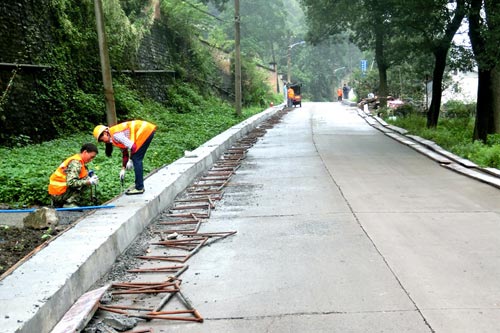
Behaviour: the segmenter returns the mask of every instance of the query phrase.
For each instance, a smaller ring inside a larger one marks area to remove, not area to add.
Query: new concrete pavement
[[[202,249],[188,261],[189,268],[182,276],[182,291],[205,319],[203,324],[154,320],[145,324],[156,332],[498,332],[500,318],[500,191],[495,187],[455,172],[369,125],[354,108],[337,103],[303,103],[303,107],[290,112],[249,150],[245,159],[225,190],[225,194],[200,232],[237,230],[237,234]],[[165,193],[164,187],[174,182],[167,177],[174,172],[170,166],[151,178],[145,197],[120,197],[116,209],[93,214],[40,253],[53,248],[51,254],[64,253],[51,268],[61,272],[46,278],[49,258],[21,267],[0,283],[0,332],[46,332],[55,322],[33,325],[53,316],[56,308],[59,312],[90,286],[76,283],[60,288],[70,280],[96,280],[134,237],[163,207],[168,207],[174,196],[210,163],[195,166],[177,165],[176,176],[184,179],[170,195]],[[66,245],[69,240],[85,243],[101,234],[109,240],[99,240],[101,255],[97,256]],[[36,295],[37,285],[52,291]],[[229,147],[227,138],[212,146]],[[17,289],[21,281],[28,292],[24,293]],[[209,160],[213,163],[215,153],[209,153]]]
[[[500,193],[497,188],[446,169],[436,162],[368,125],[355,109],[336,103],[304,103],[302,108],[293,109],[248,152],[247,157],[227,188],[223,199],[201,231],[238,230],[237,234],[197,253],[189,262],[190,267],[183,275],[183,291],[206,320],[202,325],[154,321],[145,325],[159,332],[499,332],[500,317]]]

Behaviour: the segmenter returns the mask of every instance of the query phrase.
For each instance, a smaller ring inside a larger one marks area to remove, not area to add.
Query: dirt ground
[[[24,257],[34,249],[45,241],[42,237],[46,231],[44,230],[36,230],[24,228],[1,226],[0,229],[0,275],[2,274]]]
[[[56,230],[52,231],[49,236],[47,230],[36,230],[28,228],[22,228],[0,225],[0,276],[43,243],[53,238],[68,228],[73,223],[79,220],[79,218],[88,213],[76,211],[68,211],[64,212],[56,212],[60,222]]]

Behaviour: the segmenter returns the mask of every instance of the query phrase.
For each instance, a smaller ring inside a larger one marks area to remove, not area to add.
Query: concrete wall
[[[49,0],[19,0],[15,1],[0,1],[0,47],[2,51],[0,54],[0,62],[13,63],[32,63],[39,55],[44,53],[45,45],[50,44],[52,39],[50,26],[54,24],[50,11]]]
[[[36,104],[32,93],[38,89],[37,80],[47,76],[47,68],[34,66],[15,67],[9,64],[23,64],[40,65],[39,60],[46,52],[46,45],[50,45],[53,39],[50,28],[54,22],[49,9],[49,0],[21,0],[17,1],[0,1],[0,8],[0,65],[0,143],[10,136],[19,133],[30,132],[33,124],[45,125],[40,114],[26,111],[36,109]]]

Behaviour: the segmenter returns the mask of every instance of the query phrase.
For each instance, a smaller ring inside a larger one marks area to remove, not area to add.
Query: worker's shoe
[[[128,190],[124,193],[127,195],[136,195],[144,193],[146,191],[143,189],[134,189],[136,188]]]
[[[73,203],[66,203],[68,204],[64,204],[63,207],[64,208],[78,208],[79,206],[77,204]]]

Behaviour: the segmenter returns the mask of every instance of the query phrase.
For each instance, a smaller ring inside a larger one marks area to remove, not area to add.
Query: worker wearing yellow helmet
[[[120,172],[120,180],[124,179],[126,170],[134,169],[135,179],[135,188],[125,191],[128,195],[144,193],[143,166],[143,160],[146,152],[154,136],[157,126],[146,121],[138,120],[124,122],[110,127],[102,125],[97,125],[92,132],[97,141],[106,143],[106,155],[110,158],[112,151],[114,145],[122,150],[122,168]]]

